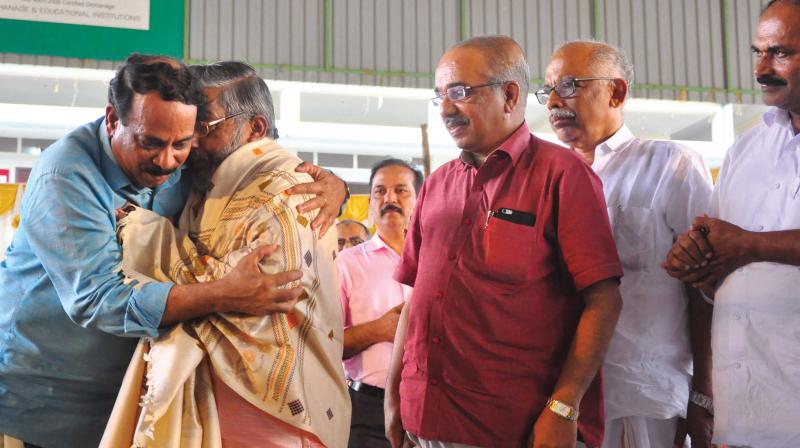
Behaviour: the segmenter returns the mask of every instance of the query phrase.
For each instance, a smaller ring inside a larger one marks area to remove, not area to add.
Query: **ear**
[[[119,118],[116,111],[115,107],[110,103],[106,106],[105,113],[105,121],[106,131],[109,139],[113,138],[115,132],[118,128],[120,124]]]
[[[628,86],[626,81],[618,78],[611,83],[613,88],[610,100],[610,106],[614,108],[618,108],[623,106],[628,94]]]
[[[267,136],[268,123],[266,117],[259,115],[257,115],[250,120],[250,132],[248,137],[247,142],[252,142],[260,140]]]
[[[505,83],[503,88],[504,102],[505,107],[504,108],[506,113],[512,113],[516,108],[519,103],[520,99],[520,93],[521,89],[517,81],[509,81]]]

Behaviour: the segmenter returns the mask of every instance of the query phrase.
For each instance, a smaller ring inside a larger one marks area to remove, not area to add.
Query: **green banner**
[[[33,55],[59,56],[73,58],[108,60],[120,61],[133,52],[167,55],[178,58],[183,58],[184,52],[185,0],[150,0],[149,30],[141,30],[42,22],[24,20],[0,19],[0,52]]]

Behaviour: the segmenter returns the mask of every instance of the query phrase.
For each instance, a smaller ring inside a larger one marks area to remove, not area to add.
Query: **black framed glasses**
[[[467,98],[471,93],[471,91],[478,88],[494,86],[503,84],[507,81],[498,81],[475,86],[470,86],[458,85],[447,88],[444,93],[440,94],[435,97],[431,98],[433,105],[437,107],[443,103],[445,96],[452,101],[461,101]]]
[[[245,113],[244,111],[240,111],[223,117],[218,119],[206,122],[207,121],[202,121],[198,122],[197,127],[197,133],[199,137],[204,137],[208,135],[212,132],[214,128],[226,120],[241,115]]]
[[[536,98],[541,105],[546,105],[551,92],[554,91],[563,99],[569,98],[575,95],[577,87],[575,83],[584,81],[605,80],[615,80],[620,78],[612,77],[597,77],[575,78],[567,77],[557,82],[555,86],[550,86],[546,85],[541,89],[535,92]]]

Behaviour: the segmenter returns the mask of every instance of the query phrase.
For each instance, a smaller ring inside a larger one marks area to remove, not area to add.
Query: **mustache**
[[[574,111],[563,109],[554,109],[549,112],[549,120],[562,119],[573,119],[577,117]]]
[[[446,127],[448,127],[452,125],[466,125],[470,122],[467,118],[460,116],[448,116],[443,120]]]
[[[176,169],[165,170],[160,168],[156,166],[148,166],[141,168],[145,173],[156,176],[163,176],[170,175],[176,171]]]
[[[786,80],[777,76],[760,76],[756,78],[758,83],[762,85],[775,86],[785,86],[789,83]]]
[[[392,211],[394,211],[400,214],[400,215],[404,215],[403,210],[402,208],[394,204],[388,204],[381,208],[380,213],[381,217],[388,213]]]

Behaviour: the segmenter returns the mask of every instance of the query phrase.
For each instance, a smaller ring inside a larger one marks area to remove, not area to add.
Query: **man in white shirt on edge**
[[[669,448],[676,439],[682,444],[688,427],[694,446],[706,446],[710,442],[713,417],[697,398],[710,396],[710,369],[709,332],[711,308],[695,290],[689,290],[679,281],[668,276],[659,266],[677,236],[689,228],[694,217],[706,209],[711,191],[711,177],[698,153],[672,142],[637,139],[623,123],[623,108],[632,84],[633,68],[619,49],[605,43],[590,41],[574,41],[562,45],[552,54],[545,76],[546,86],[536,93],[537,99],[548,108],[552,127],[558,138],[585,159],[602,180],[612,229],[624,272],[620,287],[624,305],[603,365],[606,429],[603,448]],[[678,421],[685,416],[688,426]]]
[[[383,405],[385,383],[392,354],[392,346],[402,306],[411,296],[412,288],[395,281],[392,276],[399,262],[409,220],[416,204],[417,193],[422,186],[423,174],[404,161],[397,159],[386,159],[375,164],[371,169],[369,208],[370,216],[377,225],[376,234],[368,241],[341,252],[337,260],[340,273],[341,297],[344,320],[344,362],[352,405],[351,429],[349,447],[389,448],[390,444],[385,435]]]
[[[800,268],[800,134],[800,0],[777,0],[769,3],[762,12],[752,46],[755,57],[754,75],[761,86],[764,103],[773,107],[763,114],[763,122],[739,137],[728,152],[711,199],[708,217],[698,218],[687,235],[681,235],[667,258],[665,267],[671,275],[697,286],[714,299],[712,335],[714,406],[715,412],[714,443],[762,448],[800,446]]]

